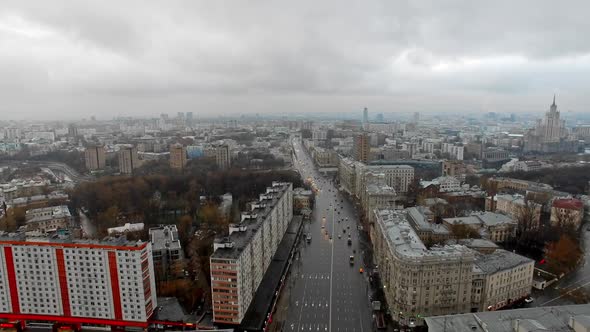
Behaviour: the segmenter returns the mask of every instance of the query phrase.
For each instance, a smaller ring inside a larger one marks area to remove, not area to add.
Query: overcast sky
[[[505,1],[443,0],[423,1],[342,1],[312,0],[286,1],[225,1],[219,0],[193,1],[80,1],[2,0],[0,4],[0,112],[2,117],[34,119],[127,116],[137,116],[192,111],[200,116],[251,113],[351,112],[366,106],[373,112],[454,111],[542,112],[547,109],[555,91],[560,109],[581,112],[590,112],[590,1]]]

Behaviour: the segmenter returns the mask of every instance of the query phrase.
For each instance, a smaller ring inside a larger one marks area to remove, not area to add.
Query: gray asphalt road
[[[586,231],[589,225],[583,225],[581,229],[582,244],[584,251],[584,260],[581,266],[579,266],[577,270],[569,274],[548,288],[542,291],[534,291],[533,296],[536,300],[529,306],[551,306],[571,304],[575,304],[575,303],[569,293],[581,291],[590,293],[590,231]]]
[[[354,207],[338,193],[331,182],[317,173],[310,159],[303,150],[301,144],[295,143],[297,160],[293,162],[304,178],[312,177],[320,190],[316,196],[316,203],[311,220],[306,226],[305,232],[310,233],[312,237],[310,244],[304,241],[300,244],[300,257],[293,267],[288,284],[290,294],[287,319],[284,326],[284,331],[332,331],[336,332],[353,331],[372,331],[372,316],[369,299],[369,284],[366,272],[360,273],[358,269],[362,268],[360,246]],[[347,239],[350,234],[353,244],[347,245]],[[350,255],[354,256],[354,265],[349,263]]]

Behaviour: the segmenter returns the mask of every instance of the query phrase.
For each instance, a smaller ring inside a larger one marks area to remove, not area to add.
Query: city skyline
[[[451,7],[434,2],[427,4],[382,3],[356,4],[299,2],[287,8],[273,3],[243,6],[239,4],[179,2],[149,5],[134,3],[118,6],[53,2],[47,5],[36,2],[9,1],[0,6],[0,33],[5,54],[0,63],[3,105],[1,109],[4,119],[40,119],[129,116],[152,116],[165,112],[194,112],[196,117],[208,114],[240,114],[339,113],[367,107],[380,113],[418,112],[532,112],[542,110],[546,96],[557,93],[564,111],[585,112],[590,104],[590,98],[585,94],[590,68],[590,47],[576,38],[590,29],[584,14],[589,4],[581,1],[557,8],[549,1],[512,3],[506,2],[474,5],[466,0]]]

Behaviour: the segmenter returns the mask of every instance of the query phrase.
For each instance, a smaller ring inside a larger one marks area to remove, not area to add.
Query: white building
[[[454,160],[463,160],[464,156],[464,146],[460,145],[456,145],[451,143],[442,143],[441,148],[441,152],[444,153],[448,153],[451,159]]]
[[[421,181],[420,184],[423,188],[425,188],[432,185],[437,186],[440,192],[454,192],[461,191],[461,182],[457,178],[450,176],[443,176],[434,179],[430,181]]]
[[[36,319],[78,322],[82,319],[98,324],[111,325],[147,327],[147,321],[157,306],[153,264],[150,243],[128,242],[121,238],[107,242],[78,242],[69,240],[57,242],[46,238],[42,240],[29,241],[23,237],[0,237],[0,313],[3,318]]]
[[[227,324],[240,324],[252,300],[293,216],[293,189],[291,183],[273,182],[272,187],[267,188],[266,193],[260,195],[259,200],[251,205],[251,210],[242,214],[241,223],[229,225],[229,237],[215,240],[214,251],[210,258],[211,281],[213,313],[213,322]]]

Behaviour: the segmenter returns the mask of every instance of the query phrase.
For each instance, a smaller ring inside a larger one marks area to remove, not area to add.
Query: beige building
[[[53,232],[59,229],[65,229],[71,226],[72,221],[72,217],[68,208],[65,204],[61,206],[54,206],[27,210],[25,215],[26,225],[26,231],[37,231],[43,233]]]
[[[214,252],[210,258],[211,283],[213,314],[213,322],[223,324],[240,324],[253,299],[265,273],[284,235],[293,216],[293,189],[291,183],[273,182],[272,186],[266,189],[266,193],[260,195],[259,200],[251,205],[251,211],[242,213],[241,222],[237,224],[229,224],[229,236],[215,241],[214,246]]]
[[[406,194],[409,186],[412,182],[414,178],[414,168],[407,165],[366,165],[357,161],[354,165],[355,175],[355,194],[357,198],[361,199],[367,183],[367,178],[369,173],[376,174],[384,174],[384,184],[393,188],[401,196]]]
[[[312,209],[312,203],[314,198],[312,190],[307,190],[303,188],[297,188],[293,190],[293,201],[294,199],[293,206],[295,211],[300,211],[306,209]]]
[[[356,179],[355,162],[348,158],[340,156],[338,166],[338,175],[341,188],[348,192],[350,195],[356,192],[355,186],[356,184]]]
[[[384,210],[377,210],[375,218],[375,222],[370,229],[374,252],[374,258],[379,268],[389,312],[394,320],[406,325],[413,323],[422,325],[422,317],[428,316],[470,312],[471,306],[472,270],[475,256],[473,251],[462,245],[453,245],[434,247],[428,249],[406,219],[406,213],[402,211]]]
[[[465,164],[460,160],[444,160],[442,164],[442,176],[449,176],[454,177],[460,180],[460,181],[464,181],[466,176],[467,170]]]
[[[510,189],[519,191],[524,192],[531,189],[537,189],[552,190],[553,188],[547,184],[530,181],[511,178],[501,177],[495,177],[488,180],[491,184],[495,184],[498,191],[506,189]]]
[[[516,235],[516,230],[517,222],[509,216],[502,214],[490,212],[474,212],[470,215],[465,217],[447,218],[443,219],[443,223],[450,229],[455,225],[466,225],[478,231],[482,237],[497,243],[504,242],[512,238]]]
[[[170,167],[174,169],[176,169],[183,170],[187,163],[187,157],[186,148],[183,146],[179,144],[175,144],[170,147]]]
[[[100,145],[94,145],[86,147],[85,152],[85,164],[87,169],[91,171],[104,169],[106,165],[106,161],[105,150],[104,146]]]
[[[135,169],[141,165],[139,161],[137,148],[131,145],[124,145],[126,146],[121,146],[118,152],[118,159],[119,169],[120,173],[125,174],[133,174],[134,169]]]
[[[581,226],[584,215],[584,206],[583,202],[577,199],[571,198],[565,199],[555,199],[552,203],[550,220],[552,225],[561,227],[567,225],[572,225],[576,230]]]
[[[487,254],[477,254],[475,258],[475,263],[473,269],[472,296],[472,311],[487,311],[496,310],[528,297],[531,293],[534,271],[534,260],[525,257],[502,249],[498,249],[491,253]]]
[[[326,149],[319,147],[313,147],[311,150],[311,154],[314,161],[319,167],[336,167],[339,161],[337,155],[335,151],[330,149]]]
[[[374,220],[374,213],[375,209],[392,209],[396,208],[398,197],[396,191],[392,187],[382,184],[375,183],[371,183],[366,186],[365,193],[363,197],[362,206],[365,216],[366,220],[371,224]]]

